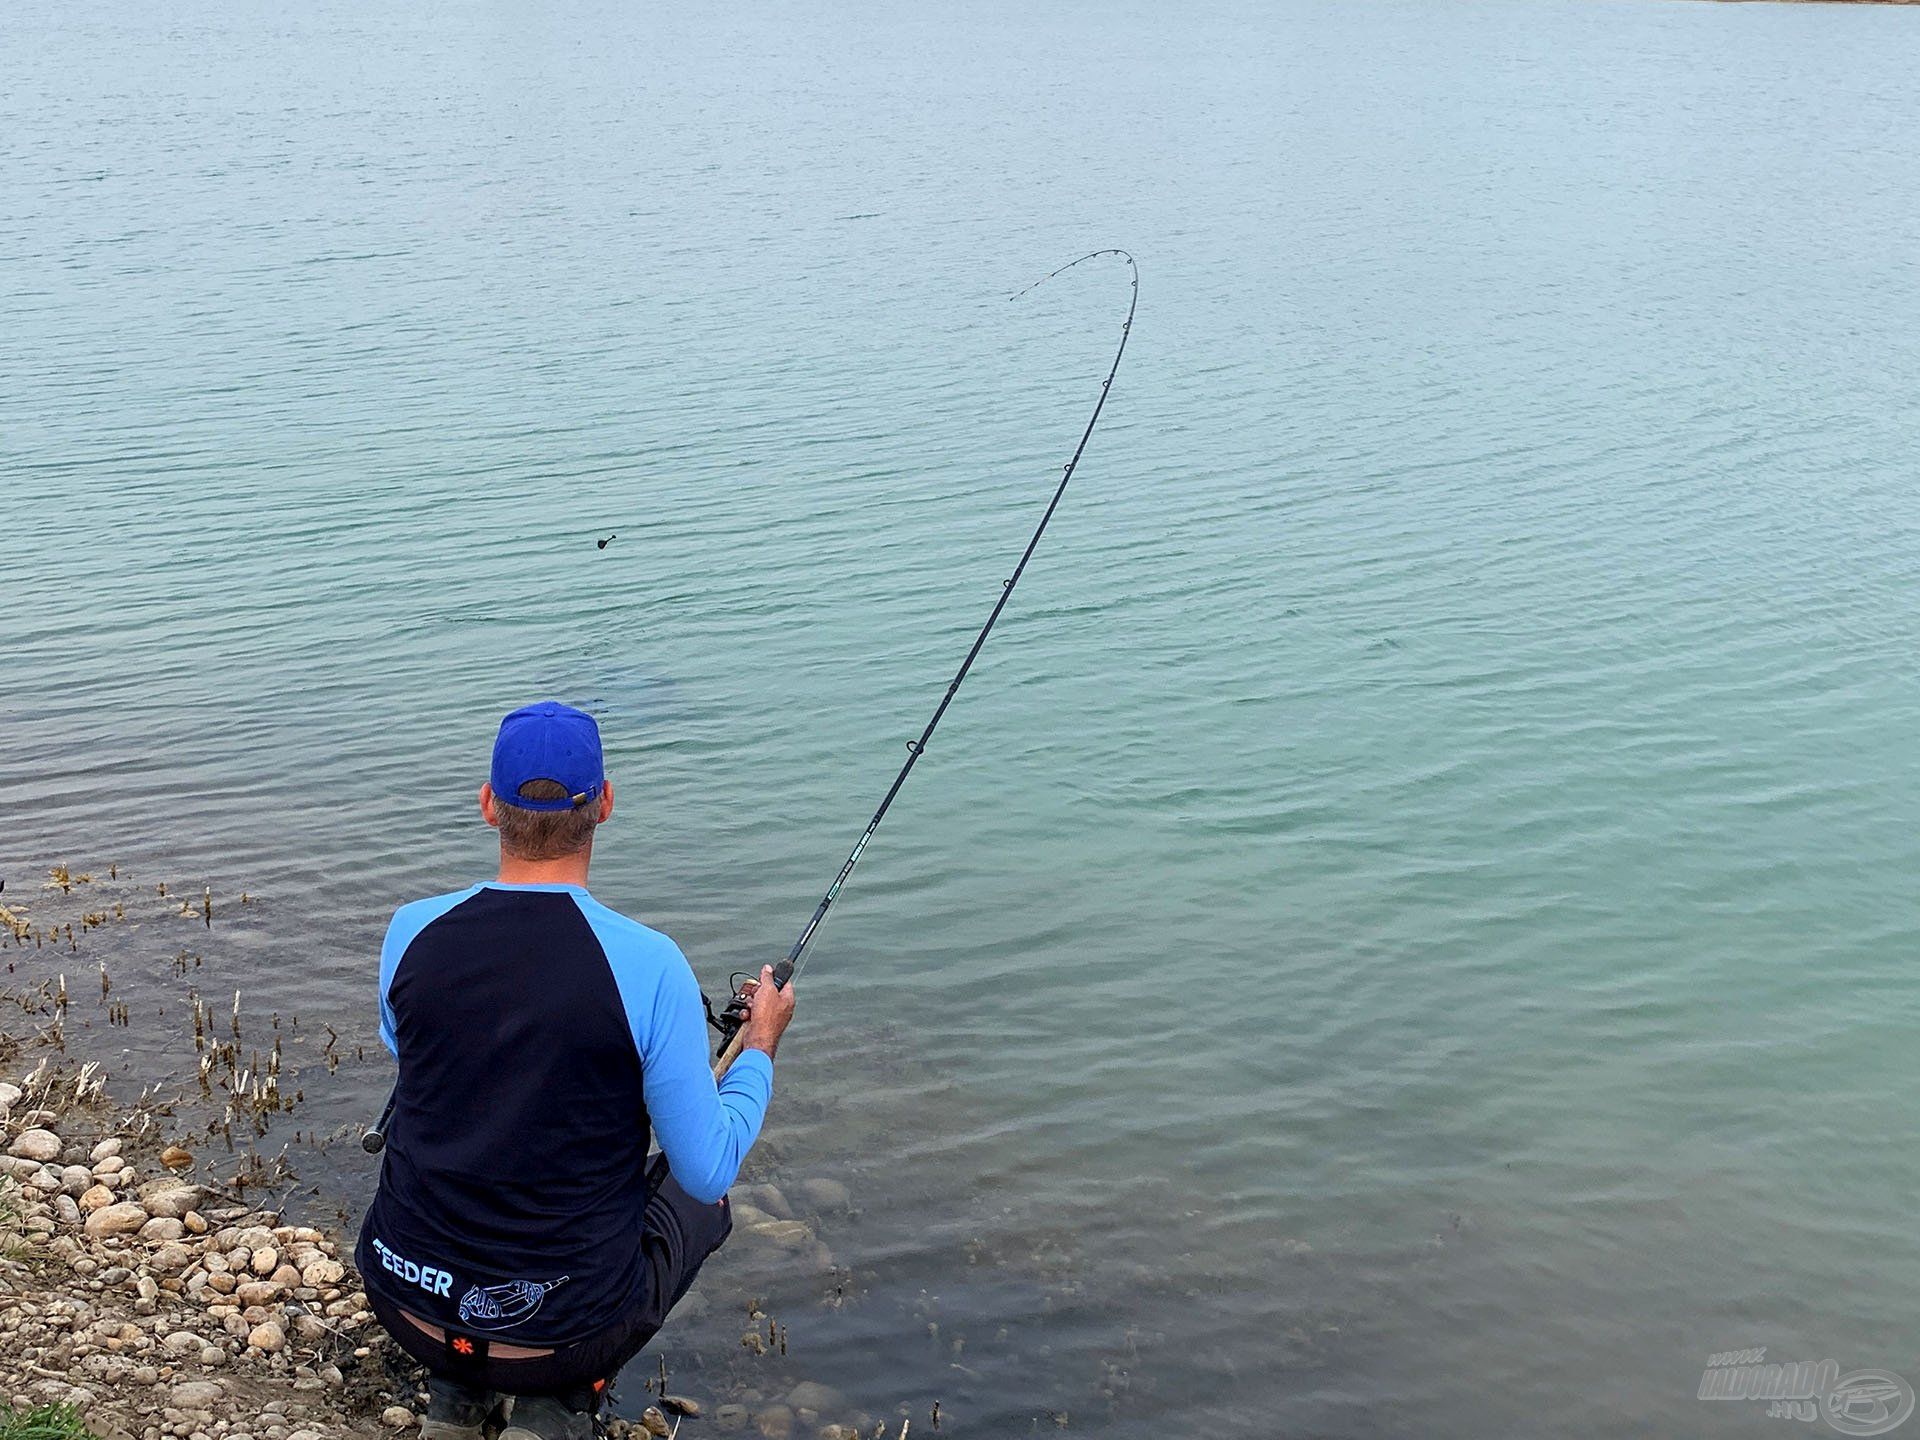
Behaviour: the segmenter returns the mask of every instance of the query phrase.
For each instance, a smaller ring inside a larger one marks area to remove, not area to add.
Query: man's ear
[[[612,815],[614,807],[614,794],[612,782],[608,780],[603,782],[602,790],[599,801],[598,823],[604,824]]]
[[[489,782],[483,782],[478,793],[479,809],[486,823],[491,827],[498,828],[499,820],[494,796]]]

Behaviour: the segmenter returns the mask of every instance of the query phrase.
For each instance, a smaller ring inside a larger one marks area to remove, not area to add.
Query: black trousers
[[[401,1348],[436,1376],[474,1387],[516,1395],[555,1395],[574,1401],[596,1396],[659,1331],[672,1307],[687,1293],[705,1260],[724,1243],[732,1231],[731,1208],[724,1197],[718,1204],[697,1203],[672,1179],[662,1154],[648,1171],[651,1194],[644,1213],[642,1251],[647,1280],[643,1299],[630,1313],[605,1330],[543,1356],[500,1359],[492,1356],[486,1336],[449,1329],[439,1341],[411,1322],[402,1311],[368,1291],[374,1313]]]

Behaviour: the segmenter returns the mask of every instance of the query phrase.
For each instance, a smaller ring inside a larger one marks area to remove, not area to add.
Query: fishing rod
[[[1008,298],[1015,301],[1043,283],[1087,261],[1114,254],[1126,262],[1131,272],[1129,305],[1120,340],[1088,420],[1048,504],[1010,577],[1003,581],[1003,590],[918,739],[907,742],[908,756],[862,834],[790,950],[772,970],[773,985],[782,989],[800,972],[813,939],[944,716],[1006,606],[1064,496],[1102,412],[1126,347],[1138,297],[1138,270],[1133,257],[1125,250],[1114,248],[1092,252],[1062,266]],[[723,1074],[743,1047],[738,1033],[749,1012],[751,992],[742,984],[737,986],[722,1013],[708,1018],[723,1037],[713,1069],[716,1076]]]
[[[1121,336],[1088,421],[1039,522],[985,622],[918,739],[907,742],[907,758],[861,836],[790,950],[773,969],[773,984],[784,989],[804,966],[807,950],[948,709],[1015,590],[1065,494],[1103,410],[1127,344],[1138,298],[1138,266],[1129,252],[1112,247],[1081,256],[1008,297],[1015,301],[1040,285],[1085,262],[1107,256],[1123,258],[1131,271],[1129,305]],[[750,991],[738,982],[725,1008],[716,1015],[708,1004],[708,1021],[723,1035],[713,1069],[716,1076],[724,1074],[742,1049],[739,1032],[750,1008]],[[397,1100],[397,1087],[389,1097],[377,1122],[362,1135],[362,1148],[371,1155],[382,1152]]]

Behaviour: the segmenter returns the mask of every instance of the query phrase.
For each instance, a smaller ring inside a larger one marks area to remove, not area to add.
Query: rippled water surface
[[[1123,243],[1142,261],[1141,316],[1103,428],[1018,599],[814,953],[760,1173],[845,1180],[859,1213],[823,1224],[837,1278],[729,1249],[664,1351],[695,1390],[825,1380],[875,1417],[943,1402],[943,1434],[1482,1435],[1756,1434],[1764,1407],[1694,1399],[1707,1354],[1737,1346],[1920,1375],[1912,1331],[1917,827],[1920,11],[1625,3],[752,5],[25,4],[0,14],[0,654],[0,851],[12,900],[61,858],[259,896],[208,984],[370,1041],[376,940],[393,904],[483,874],[488,838],[470,811],[497,715],[551,693],[601,716],[620,802],[596,862],[597,893],[678,936],[708,983],[784,948],[834,871],[992,599],[1090,405],[1125,308],[1125,271],[1090,264],[1011,305],[1006,295],[1076,253]],[[376,1106],[386,1075],[372,1062],[306,1074],[308,1124],[344,1127]],[[789,1325],[786,1359],[738,1348],[749,1291]],[[315,1173],[351,1204],[368,1171],[336,1146]]]

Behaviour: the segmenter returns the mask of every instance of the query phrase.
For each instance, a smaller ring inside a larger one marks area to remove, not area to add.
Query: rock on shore
[[[175,1173],[177,1151],[157,1174],[143,1174],[113,1136],[89,1146],[68,1137],[81,1127],[44,1110],[21,1114],[22,1087],[0,1081],[0,1401],[24,1408],[51,1402],[74,1404],[102,1440],[334,1440],[338,1437],[387,1435],[415,1423],[411,1411],[393,1401],[414,1398],[411,1380],[391,1380],[405,1365],[373,1321],[364,1291],[333,1239],[318,1229],[281,1224],[278,1216],[232,1203]]]

